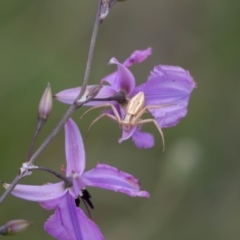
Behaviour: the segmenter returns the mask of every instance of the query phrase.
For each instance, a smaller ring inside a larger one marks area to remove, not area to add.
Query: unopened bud
[[[102,0],[102,2],[100,14],[100,22],[101,22],[105,19],[109,12],[110,6],[110,4],[111,0]]]
[[[33,223],[26,220],[20,219],[15,219],[17,220],[12,220],[4,224],[5,225],[0,226],[0,234],[3,235],[14,235],[19,233],[23,231],[27,228]]]
[[[1,180],[0,182],[5,189],[6,189],[11,185],[4,182]]]
[[[100,22],[102,22],[107,16],[111,7],[117,2],[122,2],[126,0],[102,0],[101,7],[100,18]]]
[[[38,117],[46,121],[50,114],[52,109],[52,95],[50,83],[48,83],[47,87],[44,92],[40,101],[38,111]]]

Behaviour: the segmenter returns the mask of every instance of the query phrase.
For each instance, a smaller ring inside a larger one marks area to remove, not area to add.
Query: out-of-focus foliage
[[[173,0],[131,0],[115,5],[101,27],[96,49],[90,83],[98,83],[101,78],[114,70],[114,66],[107,66],[109,59],[114,56],[122,61],[135,50],[153,46],[153,55],[145,62],[132,68],[138,83],[144,82],[153,66],[159,64],[179,65],[190,71],[199,87],[193,91],[188,114],[176,127],[164,130],[166,141],[166,151],[162,153],[161,138],[153,125],[144,127],[155,134],[156,144],[154,148],[149,150],[138,150],[130,140],[120,145],[117,142],[120,132],[118,125],[106,119],[100,121],[92,130],[85,142],[87,154],[87,168],[91,168],[98,162],[108,163],[132,174],[141,180],[142,188],[151,192],[151,199],[138,199],[103,190],[89,189],[95,208],[92,214],[94,221],[99,225],[107,239],[170,240],[180,239],[213,240],[239,239],[240,231],[240,203],[239,174],[240,168],[238,138],[239,140],[240,92],[239,69],[240,51],[239,42],[240,2],[231,0],[227,1]],[[0,179],[8,182],[12,180],[21,164],[27,157],[31,139],[35,129],[38,103],[47,83],[51,83],[53,92],[80,85],[82,81],[97,1],[63,0],[12,0],[0,2],[0,109],[1,113],[0,128]],[[17,237],[17,239],[51,239],[42,229],[43,224],[50,214],[35,203],[23,201],[10,196],[0,207],[0,224],[12,219],[22,218],[32,220],[34,224],[30,229]],[[61,164],[65,162],[63,136],[62,131],[35,163],[60,171]],[[37,146],[41,143],[68,107],[55,101],[53,111],[37,142]],[[83,108],[73,115],[84,136],[90,123],[97,115],[97,111],[90,114],[82,120],[78,118],[85,109]],[[21,182],[38,184],[57,181],[46,173],[35,173]]]

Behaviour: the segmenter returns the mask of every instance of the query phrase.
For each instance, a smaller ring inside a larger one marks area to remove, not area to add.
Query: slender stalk
[[[27,160],[29,160],[31,158],[34,146],[36,142],[37,137],[40,132],[40,131],[42,128],[46,120],[45,119],[43,120],[44,119],[39,119],[38,122],[37,128],[36,128],[34,136],[32,140],[28,156]]]
[[[102,0],[98,0],[98,2],[95,20],[90,44],[88,57],[86,67],[84,78],[81,90],[78,96],[74,102],[69,108],[57,125],[42,144],[38,149],[32,156],[30,160],[28,162],[29,166],[31,163],[32,165],[35,160],[50,143],[67,121],[76,109],[80,108],[79,107],[76,102],[82,97],[86,89],[88,83],[93,55],[96,42],[97,34],[99,29],[100,23],[99,19],[101,8],[101,6]],[[20,179],[22,178],[20,174],[18,174],[12,182],[10,187],[4,192],[0,198],[0,205],[4,200],[11,192],[17,184]],[[86,101],[90,101],[92,99],[90,99]]]
[[[88,59],[85,70],[85,74],[81,90],[76,100],[81,98],[81,97],[84,93],[86,89],[88,82],[91,68],[93,56],[94,51],[96,43],[97,36],[100,24],[100,19],[99,21],[100,16],[102,0],[98,0],[98,2],[97,11],[95,16],[94,25],[92,33],[91,39],[88,56]]]
[[[55,172],[55,171],[48,168],[37,166],[39,167],[31,169],[28,171],[33,171],[40,170],[48,172],[52,174],[63,181],[64,181],[67,186],[68,187],[72,187],[72,185],[73,185],[71,180],[67,177],[59,173]]]

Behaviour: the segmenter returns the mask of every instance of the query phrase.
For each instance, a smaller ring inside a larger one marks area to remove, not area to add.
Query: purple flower
[[[68,192],[59,202],[57,200],[57,206],[54,206],[53,202],[49,201],[49,203],[45,202],[40,203],[42,206],[48,209],[56,208],[54,214],[50,216],[50,218],[45,222],[44,227],[45,231],[49,233],[53,238],[60,240],[72,239],[70,240],[90,240],[94,239],[99,240],[103,240],[104,238],[100,230],[97,225],[88,218],[80,208],[76,207],[74,200]]]
[[[129,100],[139,92],[143,92],[145,97],[145,106],[166,106],[158,109],[151,109],[150,112],[158,124],[160,128],[163,128],[175,126],[187,113],[187,107],[191,92],[197,86],[189,73],[189,72],[179,67],[162,65],[155,66],[153,70],[150,74],[146,82],[136,87],[135,84],[135,78],[128,68],[133,64],[143,62],[151,53],[151,49],[149,48],[143,51],[135,51],[123,64],[119,63],[115,58],[110,59],[110,64],[116,64],[118,69],[113,73],[104,78],[101,82],[105,82],[111,84],[103,87],[95,98],[106,98],[114,95],[119,92],[124,93],[126,99]],[[132,126],[129,131],[122,129],[122,138],[118,140],[121,142],[131,137],[138,148],[151,148],[154,144],[154,139],[152,135],[148,133],[140,131],[140,127]],[[55,95],[56,99],[67,104],[71,104],[75,99],[80,91],[80,87],[71,89],[65,90]],[[126,113],[124,104],[120,104],[113,101],[107,102],[115,105],[122,119]],[[85,104],[89,106],[95,106],[103,104],[103,102],[95,101]]]
[[[103,239],[100,231],[94,223],[86,217],[82,210],[76,207],[74,201],[79,195],[82,196],[82,190],[84,190],[86,186],[92,186],[111,190],[124,193],[131,196],[145,197],[149,197],[149,193],[144,191],[140,191],[140,186],[138,181],[133,176],[108,165],[103,164],[99,164],[94,168],[84,173],[85,167],[85,152],[82,138],[79,129],[73,120],[69,119],[65,126],[65,142],[66,160],[67,164],[66,169],[66,176],[72,180],[72,187],[67,187],[65,182],[61,182],[52,184],[48,184],[41,186],[21,185],[17,185],[12,192],[13,195],[20,198],[32,201],[40,202],[41,206],[49,210],[52,209],[56,209],[54,214],[47,221],[44,226],[45,229],[49,234],[58,239],[68,239],[66,237],[71,233],[73,237],[69,239],[81,239],[86,240],[94,239],[98,240]],[[10,184],[4,184],[6,189]],[[80,238],[77,236],[83,236]]]

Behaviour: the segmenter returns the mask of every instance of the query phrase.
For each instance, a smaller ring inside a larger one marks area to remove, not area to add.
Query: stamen
[[[78,208],[80,205],[81,200],[79,199],[81,198],[86,208],[89,218],[92,219],[91,217],[91,213],[89,209],[89,207],[92,209],[94,209],[94,206],[90,199],[91,197],[90,193],[85,189],[84,189],[81,191],[82,195],[83,196],[79,196],[75,199],[75,203]]]

